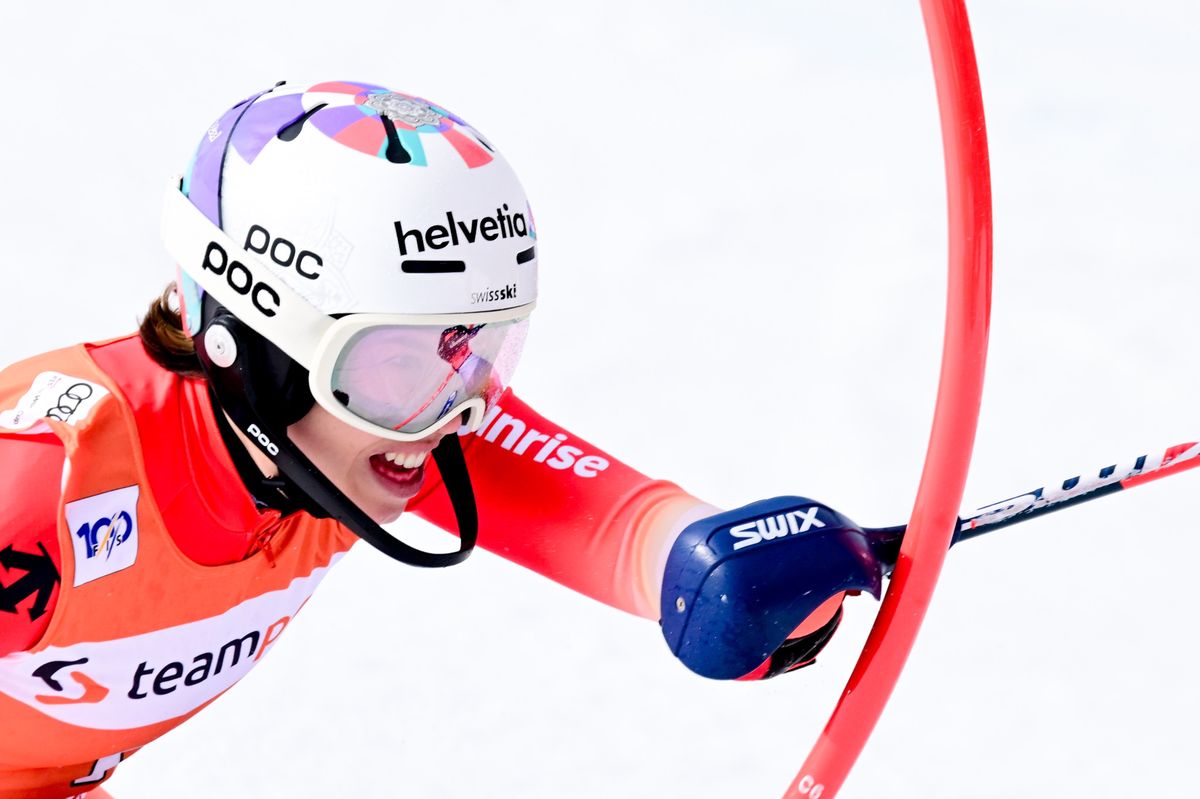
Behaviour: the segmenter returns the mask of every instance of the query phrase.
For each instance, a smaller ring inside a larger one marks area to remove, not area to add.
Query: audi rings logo
[[[90,523],[83,524],[74,534],[85,543],[87,558],[91,559],[102,554],[106,560],[110,558],[114,550],[129,539],[134,529],[133,519],[127,511],[121,511],[112,517],[104,517]]]
[[[0,409],[0,429],[23,430],[36,424],[51,421],[76,426],[81,425],[110,392],[101,385],[82,377],[68,375],[55,371],[44,371],[35,376],[27,391],[12,407]]]
[[[80,407],[81,403],[93,396],[96,391],[90,383],[77,382],[71,386],[59,396],[55,406],[47,410],[45,417],[66,423]]]

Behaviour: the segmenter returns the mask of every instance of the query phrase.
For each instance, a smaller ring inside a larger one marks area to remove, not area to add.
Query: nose
[[[444,426],[434,433],[431,438],[435,445],[448,435],[456,434],[461,425],[461,422],[457,423],[450,423]]]
[[[456,434],[462,425],[467,423],[468,416],[465,414],[452,421],[449,421],[441,427],[422,440],[430,442],[435,446],[444,438],[449,435]]]

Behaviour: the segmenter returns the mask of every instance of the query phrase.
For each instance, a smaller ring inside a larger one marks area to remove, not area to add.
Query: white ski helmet
[[[288,439],[286,430],[317,403],[344,422],[384,438],[412,442],[460,419],[468,430],[478,425],[513,373],[536,297],[537,257],[533,217],[515,173],[479,132],[439,105],[371,84],[329,81],[309,86],[281,83],[234,106],[207,130],[184,176],[168,189],[163,236],[178,265],[182,313],[218,404],[280,468],[288,484],[280,490],[315,515],[333,516],[393,557],[418,565],[447,565],[463,560],[473,544],[475,509],[456,436],[446,436],[434,454],[459,517],[462,548],[456,553],[425,553],[389,535],[350,502]]]

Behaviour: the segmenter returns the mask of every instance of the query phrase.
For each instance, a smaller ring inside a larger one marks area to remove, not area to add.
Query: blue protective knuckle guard
[[[885,568],[872,552],[865,534],[854,523],[826,505],[791,495],[757,502],[691,523],[676,539],[665,568],[661,607],[662,632],[672,652],[695,673],[715,679],[735,679],[752,671],[768,658],[803,620],[828,598],[844,590],[861,590],[880,596]]]

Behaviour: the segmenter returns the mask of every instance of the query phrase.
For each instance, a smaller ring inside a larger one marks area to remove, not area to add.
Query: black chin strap
[[[442,438],[438,445],[433,449],[432,454],[441,476],[455,515],[460,538],[467,553],[476,546],[478,527],[478,516],[477,507],[459,436],[456,432]]]
[[[476,545],[478,529],[478,519],[474,496],[458,435],[452,434],[443,438],[432,453],[441,475],[456,518],[460,547],[457,551],[446,553],[433,553],[416,548],[389,534],[347,498],[289,441],[279,445],[280,454],[271,456],[290,484],[284,489],[311,515],[318,518],[334,518],[361,538],[396,560],[419,567],[443,567],[458,564],[467,558]]]
[[[275,510],[285,517],[306,508],[291,498],[301,494],[282,473],[275,477],[268,477],[262,474],[261,470],[234,431],[220,405],[210,384],[208,391],[218,429],[240,479],[258,508],[267,508]]]
[[[445,435],[432,452],[456,517],[461,548],[445,553],[426,552],[391,535],[359,508],[328,479],[287,436],[287,426],[271,413],[273,388],[256,384],[253,356],[246,351],[253,349],[255,334],[231,315],[221,314],[218,320],[233,336],[238,345],[235,361],[225,368],[212,363],[204,349],[205,330],[199,335],[197,345],[215,403],[214,411],[228,447],[248,490],[263,504],[288,512],[303,510],[317,518],[333,518],[367,542],[396,560],[419,567],[444,567],[460,563],[468,557],[477,542],[478,516],[473,492],[458,435]],[[255,428],[257,432],[246,437],[279,467],[282,479],[265,479],[232,430],[225,432],[222,409],[243,432]]]

